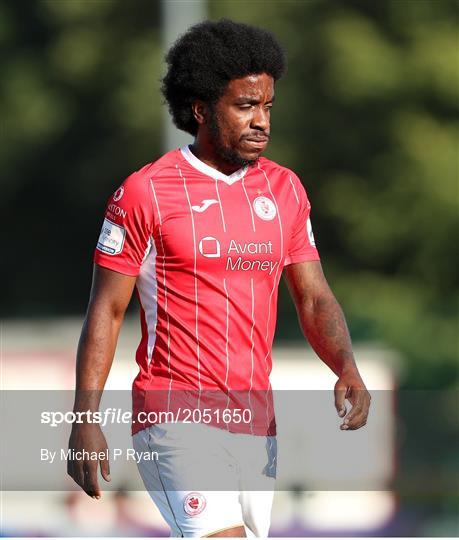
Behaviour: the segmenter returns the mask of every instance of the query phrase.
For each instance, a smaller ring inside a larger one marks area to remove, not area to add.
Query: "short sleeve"
[[[153,204],[152,206],[150,179],[137,172],[129,176],[110,198],[107,205],[104,219],[94,255],[94,262],[98,265],[131,276],[135,276],[139,274],[142,263],[150,248],[154,225]]]
[[[290,178],[290,183],[293,191],[292,204],[297,205],[297,210],[291,230],[288,252],[284,262],[284,265],[308,261],[319,261],[320,257],[316,247],[310,217],[310,213],[311,207],[305,190],[299,179],[294,174]]]

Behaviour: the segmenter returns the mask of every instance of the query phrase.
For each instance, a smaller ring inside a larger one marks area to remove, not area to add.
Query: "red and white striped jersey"
[[[140,371],[133,384],[134,413],[156,408],[160,399],[148,397],[148,391],[163,391],[167,399],[166,409],[171,407],[171,397],[175,392],[201,395],[206,392],[227,395],[233,391],[247,394],[262,392],[268,410],[269,375],[272,367],[271,352],[276,322],[278,284],[285,264],[319,260],[309,219],[310,205],[301,182],[293,172],[265,158],[228,176],[199,161],[186,146],[168,153],[129,176],[109,200],[94,259],[96,264],[121,273],[137,277],[136,286],[141,307],[142,338],[136,356]],[[259,433],[269,424],[272,435],[274,427],[272,410],[261,419],[254,419],[249,431]],[[134,432],[144,427],[138,423],[132,427]],[[245,431],[241,426],[232,426],[232,430]]]

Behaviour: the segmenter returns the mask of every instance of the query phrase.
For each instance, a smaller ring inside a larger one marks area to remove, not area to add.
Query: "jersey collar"
[[[217,180],[221,180],[230,185],[239,180],[243,178],[247,171],[248,166],[246,166],[231,174],[232,175],[227,175],[208,165],[197,158],[191,151],[188,146],[183,146],[180,150],[183,156],[188,162],[190,165],[202,173],[213,178]]]

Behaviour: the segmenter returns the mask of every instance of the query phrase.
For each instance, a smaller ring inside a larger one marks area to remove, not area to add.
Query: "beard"
[[[241,168],[256,163],[258,158],[252,159],[251,160],[243,157],[234,149],[223,144],[222,139],[218,116],[214,108],[210,106],[210,115],[209,130],[216,153],[220,158],[229,164],[237,166]]]

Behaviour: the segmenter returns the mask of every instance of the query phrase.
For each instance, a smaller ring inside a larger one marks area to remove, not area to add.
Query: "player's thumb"
[[[338,414],[341,418],[345,416],[346,412],[345,398],[347,391],[347,386],[339,380],[338,380],[334,388],[335,406]]]
[[[106,482],[110,482],[111,481],[110,472],[110,466],[108,458],[100,460],[100,466],[101,474],[103,478]]]

